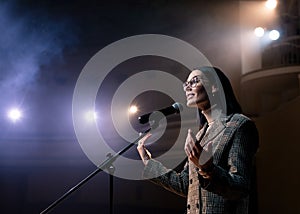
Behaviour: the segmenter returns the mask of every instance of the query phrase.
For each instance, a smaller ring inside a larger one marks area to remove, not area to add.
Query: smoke
[[[1,102],[6,98],[17,98],[29,88],[34,85],[42,66],[47,64],[55,60],[63,60],[63,50],[76,44],[77,40],[72,23],[67,18],[59,17],[55,17],[41,8],[29,9],[28,8],[23,10],[14,2],[0,2],[0,78]]]

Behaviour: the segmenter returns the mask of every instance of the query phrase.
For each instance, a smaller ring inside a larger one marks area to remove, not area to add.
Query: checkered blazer
[[[253,199],[250,193],[253,192],[253,173],[255,173],[254,166],[254,157],[258,147],[258,134],[255,124],[248,118],[241,114],[236,114],[227,116],[221,116],[219,120],[213,123],[204,134],[200,144],[204,145],[212,141],[213,153],[213,160],[215,167],[210,178],[205,180],[201,175],[198,175],[199,183],[199,213],[208,213],[215,214],[222,213],[239,214],[256,213],[255,209],[251,210]],[[181,172],[177,172],[166,168],[158,161],[150,159],[145,167],[143,176],[153,182],[173,192],[182,196],[187,197],[188,193],[189,179],[189,164],[186,164]],[[203,131],[202,128],[195,137],[199,137]]]

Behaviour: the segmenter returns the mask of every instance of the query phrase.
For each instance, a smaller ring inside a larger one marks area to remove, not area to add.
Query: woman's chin
[[[186,102],[187,107],[197,107],[197,103],[195,101],[191,100],[187,100],[187,104]]]

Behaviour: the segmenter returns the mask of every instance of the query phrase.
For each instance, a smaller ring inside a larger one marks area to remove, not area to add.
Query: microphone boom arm
[[[115,154],[114,155],[108,154],[107,156],[108,158],[99,165],[98,165],[96,170],[95,170],[91,173],[85,178],[67,192],[55,201],[53,203],[40,213],[40,214],[44,214],[48,213],[52,210],[70,195],[86,183],[97,174],[105,169],[109,169],[112,165],[116,159],[128,150],[135,145],[137,145],[139,140],[143,138],[152,128],[155,128],[156,124],[154,124],[155,126],[153,126],[141,134],[134,142],[132,142]]]

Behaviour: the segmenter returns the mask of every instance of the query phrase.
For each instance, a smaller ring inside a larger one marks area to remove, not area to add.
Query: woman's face
[[[210,108],[210,104],[208,95],[204,86],[203,83],[206,83],[208,80],[200,70],[193,70],[189,75],[187,80],[184,85],[184,90],[186,94],[187,104],[188,107],[197,107],[202,110],[205,110]]]

